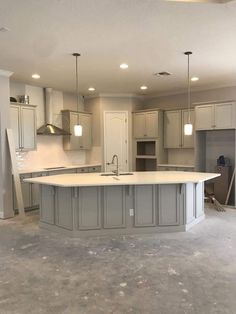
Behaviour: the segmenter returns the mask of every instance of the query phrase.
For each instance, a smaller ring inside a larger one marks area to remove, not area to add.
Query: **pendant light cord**
[[[190,77],[189,62],[189,53],[188,56],[188,123],[190,123],[190,101],[191,103],[190,94]]]
[[[190,60],[189,62],[190,56],[193,53],[190,51],[188,51],[183,54],[187,55],[188,59],[188,71],[187,75],[188,85],[188,123],[191,124],[190,109],[191,98],[190,95]]]
[[[77,107],[77,111],[79,111],[79,97],[78,82],[78,57],[81,55],[78,53],[73,53],[73,56],[77,57],[76,58],[76,69],[75,73],[76,77],[76,91]]]

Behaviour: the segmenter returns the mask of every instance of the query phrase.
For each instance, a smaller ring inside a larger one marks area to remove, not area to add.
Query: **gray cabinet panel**
[[[101,198],[100,196],[101,192],[101,188],[99,187],[79,187],[77,212],[78,222],[78,228],[81,229],[100,229],[101,227]]]
[[[185,219],[187,224],[191,222],[195,219],[195,184],[193,183],[189,183],[185,184],[185,206],[186,212],[185,210],[186,215]]]
[[[55,224],[66,229],[72,230],[73,228],[73,214],[72,193],[72,188],[68,188],[56,187],[56,193],[55,202],[56,206],[55,217]]]
[[[41,185],[40,189],[41,189],[40,208],[40,219],[41,221],[46,223],[53,224],[55,223],[55,215],[54,210],[55,206],[55,202],[54,187],[51,186]]]
[[[196,219],[204,214],[204,196],[203,198],[204,192],[204,183],[198,183],[197,182],[195,191],[196,193],[195,197],[196,215]]]
[[[125,203],[125,187],[123,186],[107,186],[109,187],[104,187],[104,228],[118,228],[125,227],[125,214],[126,208]]]
[[[153,185],[138,185],[134,187],[134,197],[135,203],[134,207],[135,213],[135,226],[137,227],[154,226],[156,225],[156,200],[155,186]]]
[[[182,198],[180,198],[180,193],[181,185],[179,184],[169,184],[167,185],[159,185],[158,192],[159,190],[158,196],[159,194],[159,225],[165,225],[163,226],[174,225],[179,225],[180,221],[179,213],[180,211],[180,200],[182,204]]]

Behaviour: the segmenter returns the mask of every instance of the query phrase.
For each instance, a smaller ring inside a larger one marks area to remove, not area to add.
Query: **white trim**
[[[6,77],[10,77],[13,73],[13,72],[8,71],[0,69],[0,76]]]
[[[128,116],[128,111],[122,111],[116,110],[112,111],[110,110],[108,111],[104,111],[103,114],[103,126],[104,124],[103,133],[103,148],[104,146],[103,153],[103,168],[105,172],[106,170],[106,162],[107,164],[106,155],[106,143],[105,138],[106,122],[106,118],[105,118],[107,113],[124,113],[126,117],[126,125],[125,134],[127,143],[126,148],[127,165],[128,169],[126,170],[129,170],[129,131],[128,120],[129,114]]]

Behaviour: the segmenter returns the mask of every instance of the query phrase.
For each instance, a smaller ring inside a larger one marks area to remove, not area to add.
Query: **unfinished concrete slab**
[[[186,233],[179,233],[85,238],[72,238],[45,230],[40,230],[38,226],[38,212],[29,213],[24,221],[15,218],[10,220],[0,221],[0,314],[48,313],[67,314],[96,314],[105,313],[122,314],[126,313],[149,314],[235,314],[236,307],[236,211],[228,208],[226,213],[218,213],[212,209],[207,209],[207,219]]]

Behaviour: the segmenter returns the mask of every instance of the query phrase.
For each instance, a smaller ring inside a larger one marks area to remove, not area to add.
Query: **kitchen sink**
[[[43,169],[48,170],[55,170],[59,169],[63,169],[67,168],[63,166],[59,166],[57,167],[48,167]]]
[[[116,176],[116,174],[114,173],[103,173],[99,175],[103,176]],[[120,173],[119,176],[126,175],[133,175],[133,173],[129,172],[122,172],[124,173]]]

